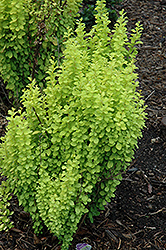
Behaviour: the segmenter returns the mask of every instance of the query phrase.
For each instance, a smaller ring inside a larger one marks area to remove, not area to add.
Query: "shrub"
[[[53,55],[59,62],[60,60],[63,42],[63,35],[67,28],[67,27],[74,28],[75,26],[75,18],[78,14],[79,6],[82,0],[64,0],[60,1],[54,0],[49,1],[47,0],[43,1],[43,0],[36,1],[32,0],[25,1],[21,0],[1,0],[0,5],[0,75],[7,85],[7,88],[13,91],[15,97],[20,97],[22,90],[29,82],[28,77],[35,78],[37,83],[43,86],[50,59]]]
[[[71,37],[70,30],[66,38],[66,48],[64,52],[64,61],[60,70],[56,73],[56,62],[52,59],[47,78],[47,87],[41,93],[34,80],[22,96],[23,109],[18,111],[12,110],[10,114],[8,129],[0,149],[2,173],[8,178],[1,188],[2,203],[6,196],[13,192],[18,198],[19,202],[31,215],[34,222],[35,234],[42,231],[42,222],[63,242],[62,249],[67,249],[77,229],[77,225],[84,214],[88,213],[89,217],[93,222],[93,217],[99,213],[114,195],[115,190],[121,179],[121,173],[125,170],[132,158],[137,144],[137,140],[141,135],[141,130],[144,126],[144,120],[145,116],[143,102],[140,93],[135,90],[138,85],[135,63],[136,49],[135,45],[139,42],[142,28],[137,22],[136,27],[129,39],[127,37],[126,18],[123,11],[115,26],[114,34],[111,39],[110,34],[108,17],[103,0],[97,2],[96,24],[89,33],[84,32],[85,25],[80,22],[76,31],[76,37]]]

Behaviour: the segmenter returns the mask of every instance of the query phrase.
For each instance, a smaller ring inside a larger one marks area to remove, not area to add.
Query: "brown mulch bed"
[[[143,45],[139,45],[139,53],[137,63],[141,90],[147,105],[147,118],[146,127],[143,132],[143,137],[138,143],[139,148],[136,150],[135,157],[128,170],[124,176],[121,184],[117,187],[116,196],[105,208],[101,215],[95,218],[93,225],[86,219],[80,226],[75,236],[70,250],[74,250],[77,243],[85,242],[91,245],[92,249],[103,250],[107,249],[138,250],[147,249],[152,250],[159,249],[163,250],[166,249],[166,124],[165,120],[166,112],[166,0],[160,0],[156,1],[148,0],[124,0],[121,6],[117,6],[117,11],[124,8],[129,18],[128,27],[130,31],[133,28],[136,21],[140,21],[143,25],[144,29],[142,37]],[[13,219],[15,223],[15,227],[6,233],[0,231],[0,249],[23,250],[32,249],[51,250],[60,250],[57,239],[46,231],[42,235],[37,236],[33,233],[31,220],[28,214],[24,213],[23,209],[18,206],[17,198],[13,197],[11,207],[14,212]],[[4,135],[5,131],[7,110],[7,104],[2,103],[2,99],[0,99],[0,136]],[[1,84],[0,94],[4,95],[3,88]]]

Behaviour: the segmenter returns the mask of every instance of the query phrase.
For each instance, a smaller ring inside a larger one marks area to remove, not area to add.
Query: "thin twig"
[[[158,49],[158,47],[146,46],[141,46],[140,50],[141,49],[150,50],[154,50]]]
[[[147,183],[148,184],[150,184],[150,180],[149,179],[145,174],[142,169],[141,172],[141,173],[144,179]]]
[[[33,106],[33,109],[38,120],[40,125],[42,124],[42,123],[37,113],[36,112],[35,108]]]
[[[87,213],[85,214],[84,215],[81,221],[77,230],[78,232],[81,227],[87,215]],[[76,235],[75,233],[74,235]]]
[[[113,240],[111,239],[115,240],[116,243],[120,242],[118,240],[113,233],[109,230],[105,230],[105,231],[110,239]]]
[[[21,239],[19,240],[29,245],[34,248],[35,248],[37,247],[33,245],[27,241],[23,239]]]
[[[42,125],[42,123],[37,113],[36,112],[35,108],[33,106],[33,109],[38,120],[40,125]],[[49,139],[49,135],[47,131],[45,131],[46,134]]]
[[[154,215],[159,213],[163,211],[164,210],[166,210],[166,207],[163,207],[163,208],[155,212],[149,213],[149,215]]]
[[[119,242],[117,250],[118,249],[119,250],[121,246],[121,239],[119,237]]]
[[[107,218],[98,225],[97,226],[96,228],[98,228],[108,220]]]
[[[146,101],[154,94],[155,90],[154,90],[145,98],[145,102]]]
[[[1,116],[6,119],[6,115],[5,117],[4,115],[0,113],[0,117]]]

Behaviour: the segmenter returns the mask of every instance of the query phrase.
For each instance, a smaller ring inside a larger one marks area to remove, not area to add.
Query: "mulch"
[[[94,218],[94,222],[92,225],[87,218],[80,225],[74,237],[70,250],[74,250],[77,243],[85,242],[91,245],[92,249],[103,250],[109,249],[130,250],[139,250],[146,249],[153,250],[166,249],[166,0],[160,0],[156,1],[148,0],[124,0],[120,6],[116,6],[117,13],[120,9],[124,8],[129,18],[128,26],[129,32],[134,26],[137,21],[141,22],[144,28],[141,40],[143,44],[139,45],[139,52],[136,63],[138,68],[140,87],[144,99],[147,106],[146,110],[147,116],[146,127],[143,132],[143,137],[138,142],[138,148],[135,153],[135,156],[130,166],[124,175],[121,183],[117,188],[115,196],[110,203],[106,205],[105,209],[100,216]],[[0,232],[0,249],[5,250],[25,250],[29,249],[44,250],[61,250],[56,237],[52,235],[45,229],[43,235],[36,236],[33,231],[31,219],[28,214],[23,211],[23,208],[18,206],[17,198],[13,197],[11,204],[11,208],[14,212],[13,219],[15,223],[14,228],[7,232]],[[4,135],[5,131],[7,110],[7,104],[0,103],[0,136]],[[4,91],[3,87],[1,84],[1,95]]]

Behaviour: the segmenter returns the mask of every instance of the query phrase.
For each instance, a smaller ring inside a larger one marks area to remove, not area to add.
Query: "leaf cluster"
[[[60,1],[54,0],[49,1],[47,0],[38,0],[40,1],[29,0],[25,1],[21,0],[2,0],[0,3],[0,75],[7,85],[7,88],[13,91],[15,97],[20,98],[23,88],[25,88],[29,81],[28,77],[35,78],[37,83],[42,87],[45,83],[45,78],[51,56],[54,56],[59,63],[61,59],[61,53],[63,49],[64,31],[65,33],[68,27],[74,30],[75,23],[75,19],[78,14],[79,7],[81,0],[64,0]]]
[[[123,12],[118,20],[111,38],[110,34],[108,14],[105,7],[104,0],[99,0],[97,4],[95,17],[97,22],[89,33],[85,33],[85,25],[79,21],[74,38],[69,30],[66,36],[64,55],[64,60],[60,69],[56,62],[53,58],[48,71],[47,86],[42,93],[34,80],[22,96],[23,110],[16,111],[12,110],[7,132],[0,149],[2,173],[7,177],[6,185],[9,193],[13,193],[18,196],[19,203],[23,205],[26,211],[29,211],[33,219],[35,232],[39,233],[42,229],[42,222],[63,242],[62,249],[67,249],[77,228],[78,223],[83,215],[87,212],[92,222],[94,216],[98,214],[110,200],[114,196],[114,192],[121,179],[121,173],[125,170],[132,158],[145,121],[144,104],[140,94],[136,89],[138,85],[137,78],[135,62],[136,49],[134,46],[140,38],[142,28],[138,23],[131,37],[127,39],[127,20]]]

